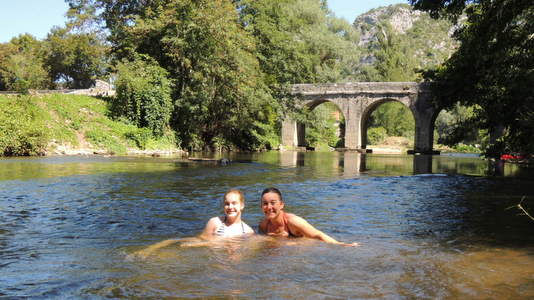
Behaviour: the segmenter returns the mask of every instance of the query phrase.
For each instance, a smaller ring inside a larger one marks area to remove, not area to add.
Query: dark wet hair
[[[264,189],[261,195],[260,199],[260,201],[264,194],[271,193],[275,193],[279,195],[281,201],[283,202],[282,194],[281,194],[280,190],[274,187],[270,187],[265,189]]]

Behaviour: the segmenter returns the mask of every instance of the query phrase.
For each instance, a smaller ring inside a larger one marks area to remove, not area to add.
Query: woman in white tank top
[[[200,236],[201,238],[208,239],[219,236],[222,237],[232,237],[254,232],[255,231],[240,218],[245,205],[245,199],[243,193],[239,190],[235,189],[231,189],[224,195],[223,202],[225,216],[218,217],[214,217],[209,220]]]
[[[243,211],[245,202],[244,194],[240,190],[234,189],[230,189],[223,197],[224,216],[216,217],[211,218],[207,223],[203,231],[198,238],[185,238],[165,240],[150,246],[140,251],[135,252],[130,256],[133,257],[146,258],[155,251],[161,248],[180,242],[182,242],[182,246],[199,246],[206,245],[207,241],[221,237],[233,237],[248,234],[253,234],[254,230],[241,219],[241,215]]]

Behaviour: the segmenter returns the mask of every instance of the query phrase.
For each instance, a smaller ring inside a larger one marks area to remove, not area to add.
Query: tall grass
[[[123,154],[130,150],[143,150],[176,149],[178,142],[173,131],[167,129],[163,137],[155,138],[147,128],[139,128],[123,120],[114,120],[109,117],[109,106],[106,101],[92,97],[76,95],[53,94],[44,96],[0,96],[0,155],[9,156],[34,155],[41,155],[53,151],[54,145],[67,145],[73,148],[80,147],[80,140],[89,143],[93,149],[103,150],[110,153]]]

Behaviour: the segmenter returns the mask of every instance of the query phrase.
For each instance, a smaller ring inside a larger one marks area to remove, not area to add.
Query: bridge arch
[[[326,103],[330,103],[336,107],[337,111],[339,111],[345,120],[346,118],[346,112],[344,112],[340,106],[341,105],[334,100],[336,99],[323,98],[320,98],[302,103],[301,104],[302,107],[305,107],[311,111],[315,110],[319,106]],[[306,128],[304,124],[297,122],[296,125],[296,129],[297,141],[296,146],[303,147],[307,145],[305,135],[306,137]]]
[[[360,128],[362,128],[361,139],[361,144],[363,149],[365,149],[368,143],[368,133],[367,133],[369,126],[369,121],[373,112],[380,106],[386,103],[394,102],[401,104],[409,110],[413,118],[415,127],[415,123],[416,113],[412,109],[409,102],[399,99],[384,97],[386,98],[378,98],[374,101],[371,101],[367,107],[362,111],[361,124]]]
[[[429,83],[401,82],[361,82],[357,83],[333,84],[297,84],[292,86],[292,94],[298,98],[298,104],[302,106],[314,107],[321,103],[328,101],[335,103],[343,114],[346,122],[345,137],[345,148],[352,150],[364,150],[366,146],[363,132],[369,113],[381,103],[388,101],[398,101],[407,106],[413,114],[415,123],[415,137],[413,152],[422,153],[432,153],[432,146],[434,122],[438,112],[430,100],[431,95]],[[289,148],[304,146],[303,128],[298,129],[297,123],[286,115],[282,124],[282,145]]]

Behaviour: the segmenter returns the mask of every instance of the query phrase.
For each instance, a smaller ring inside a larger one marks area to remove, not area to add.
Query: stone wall
[[[71,89],[49,90],[29,90],[29,94],[32,95],[60,94],[72,94],[76,95],[99,96],[106,96],[110,97],[115,96],[116,92],[113,89],[111,85],[104,81],[100,80],[96,80],[93,88],[85,89]],[[0,95],[18,95],[21,94],[16,92],[10,91],[0,91]]]

